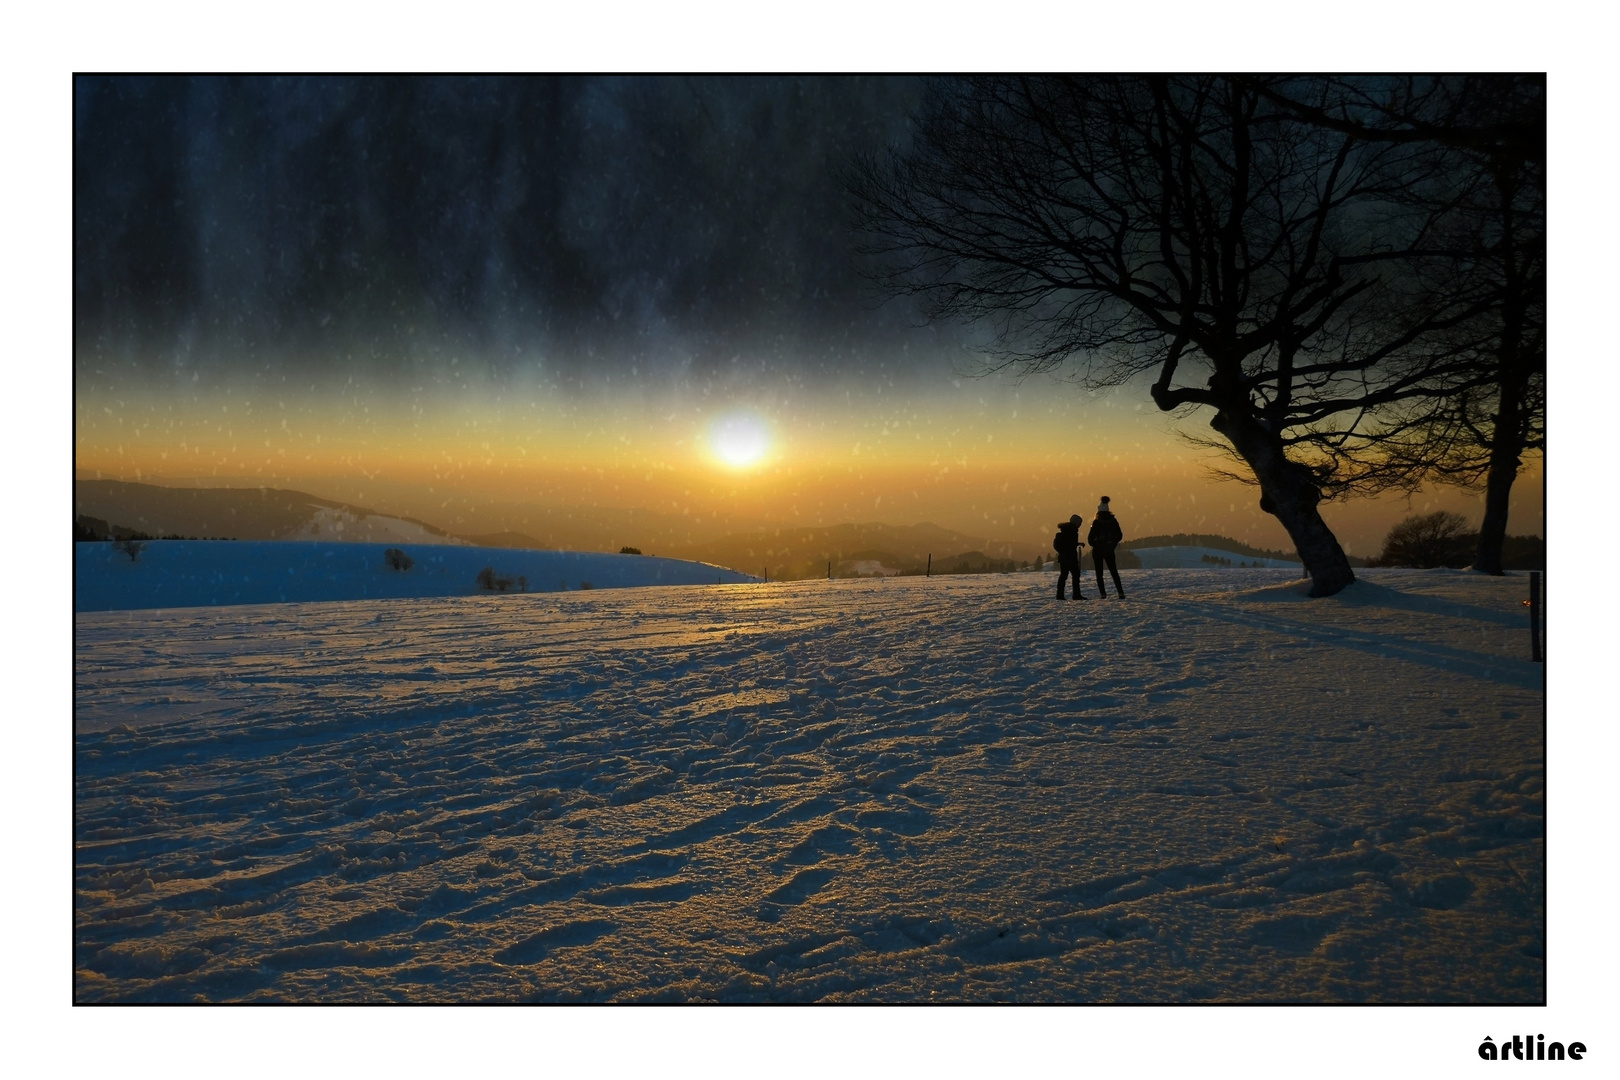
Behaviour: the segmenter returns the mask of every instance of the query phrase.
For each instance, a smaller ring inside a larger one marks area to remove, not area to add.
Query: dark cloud
[[[75,316],[78,356],[130,362],[157,376],[210,367],[375,371],[461,359],[500,374],[542,364],[574,375],[639,365],[710,380],[749,366],[831,373],[947,347],[902,305],[875,307],[854,265],[838,173],[853,153],[899,139],[922,88],[914,80],[875,78],[81,78],[75,84]]]

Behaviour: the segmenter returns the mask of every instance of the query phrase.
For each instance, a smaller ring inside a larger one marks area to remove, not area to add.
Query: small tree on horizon
[[[1377,565],[1419,568],[1424,569],[1464,565],[1468,558],[1468,521],[1459,514],[1443,510],[1432,513],[1408,516],[1390,530],[1384,541],[1383,549],[1376,561]]]

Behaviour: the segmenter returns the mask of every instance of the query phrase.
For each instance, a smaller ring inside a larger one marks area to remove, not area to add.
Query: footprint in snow
[[[493,957],[497,962],[508,965],[524,965],[538,962],[557,949],[590,944],[618,928],[616,923],[606,920],[585,920],[547,928],[496,952]]]

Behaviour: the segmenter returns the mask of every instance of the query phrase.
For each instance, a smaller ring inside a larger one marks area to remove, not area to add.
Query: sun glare
[[[711,425],[709,441],[712,451],[721,462],[733,468],[745,468],[761,462],[769,449],[769,432],[763,420],[749,412],[733,412],[720,417]]]

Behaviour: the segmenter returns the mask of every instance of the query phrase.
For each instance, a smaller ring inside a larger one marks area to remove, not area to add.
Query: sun
[[[745,411],[734,411],[718,417],[710,427],[709,445],[716,457],[727,466],[738,469],[751,467],[763,461],[770,448],[770,432],[765,422],[753,413]]]

